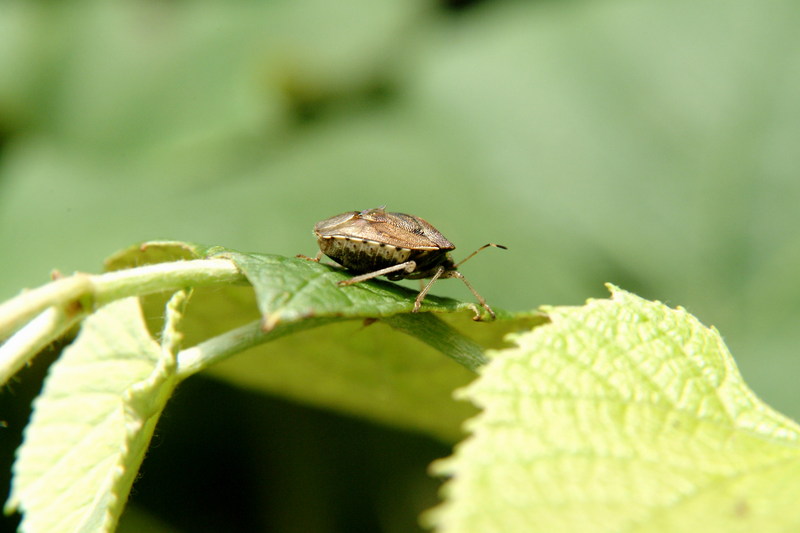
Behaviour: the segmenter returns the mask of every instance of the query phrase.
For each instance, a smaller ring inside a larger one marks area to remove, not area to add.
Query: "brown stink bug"
[[[430,279],[416,297],[413,312],[418,312],[422,302],[436,280],[442,278],[457,278],[463,281],[491,317],[496,318],[493,310],[457,269],[462,264],[480,251],[490,246],[507,249],[503,246],[491,243],[484,245],[459,263],[455,263],[448,253],[456,247],[428,222],[418,217],[401,213],[386,213],[383,206],[375,209],[347,212],[318,222],[313,229],[321,251],[312,260],[319,261],[324,254],[358,276],[339,282],[341,286],[356,284],[382,275],[393,281],[401,279]],[[476,312],[475,320],[480,320],[480,313]]]

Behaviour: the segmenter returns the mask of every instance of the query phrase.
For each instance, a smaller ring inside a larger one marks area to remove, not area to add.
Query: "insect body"
[[[458,266],[484,248],[491,246],[505,249],[504,245],[486,244],[458,264],[453,261],[449,254],[456,247],[428,222],[418,217],[401,213],[388,213],[382,207],[374,209],[348,212],[318,222],[313,229],[321,251],[313,260],[319,261],[323,253],[358,276],[342,281],[338,285],[351,285],[383,275],[391,280],[431,278],[418,295],[412,312],[418,312],[422,302],[436,279],[456,277],[462,280],[493,319],[496,315],[485,301],[458,270]],[[476,312],[475,320],[480,320],[480,314]]]

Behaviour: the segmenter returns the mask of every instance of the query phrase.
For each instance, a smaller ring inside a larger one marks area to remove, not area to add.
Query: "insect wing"
[[[441,234],[438,230],[425,220],[421,218],[401,213],[388,213],[387,216],[391,224],[403,231],[409,241],[419,240],[425,242],[425,247],[432,245],[441,250],[452,250],[456,247]],[[421,244],[419,248],[424,247]]]
[[[319,236],[324,237],[331,237],[337,235],[341,235],[342,228],[346,228],[348,223],[359,215],[359,213],[355,211],[340,214],[318,222],[314,225],[314,233]]]
[[[368,211],[344,213],[319,222],[315,226],[315,234],[321,238],[340,238],[358,240],[416,250],[450,250],[455,247],[431,225],[422,219],[401,213],[386,213],[381,209],[373,209]]]

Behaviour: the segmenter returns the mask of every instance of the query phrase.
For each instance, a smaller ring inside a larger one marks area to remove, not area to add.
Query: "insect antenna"
[[[509,249],[505,246],[493,243],[487,243],[479,248],[464,259],[457,263],[453,268],[457,268],[468,260],[475,256],[478,253],[488,247],[493,247],[502,249],[506,250]]]

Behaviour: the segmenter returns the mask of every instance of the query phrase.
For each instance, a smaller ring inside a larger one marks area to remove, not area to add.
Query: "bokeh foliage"
[[[57,2],[5,0],[0,9],[0,299],[47,280],[50,269],[99,271],[104,256],[133,242],[161,238],[217,243],[238,249],[290,255],[316,251],[309,229],[315,221],[339,212],[382,205],[426,217],[458,246],[456,258],[491,240],[510,246],[510,253],[484,253],[463,270],[492,305],[527,310],[541,304],[576,304],[591,296],[604,296],[607,280],[644,296],[683,306],[722,332],[748,383],[774,407],[796,418],[800,416],[796,325],[800,319],[800,209],[800,150],[800,6],[787,0],[449,2],[344,0],[159,2],[150,0]],[[465,297],[461,284],[441,282],[433,292]]]

